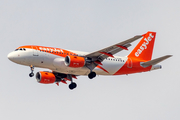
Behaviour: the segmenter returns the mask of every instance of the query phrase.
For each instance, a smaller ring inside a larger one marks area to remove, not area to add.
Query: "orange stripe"
[[[100,66],[96,66],[96,67],[101,69],[106,72],[109,73],[109,72]]]
[[[17,48],[17,49],[21,48],[25,48],[37,50],[42,52],[46,52],[51,54],[63,57],[66,57],[68,55],[75,55],[76,57],[77,54],[63,49],[50,47],[40,46],[30,45],[26,45],[28,46],[22,46]]]
[[[100,61],[93,61],[97,64],[103,65]]]
[[[144,61],[140,61],[136,59],[131,58],[132,60],[132,66],[130,69],[128,66],[128,59],[126,62],[114,75],[116,75],[129,74],[136,73],[145,72],[150,70],[152,66],[151,66],[144,68],[140,65],[141,64],[139,63]]]

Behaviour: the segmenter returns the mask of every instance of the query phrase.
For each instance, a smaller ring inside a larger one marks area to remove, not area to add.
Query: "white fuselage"
[[[14,51],[8,54],[8,58],[12,61],[18,64],[29,66],[33,65],[35,67],[45,68],[61,73],[79,75],[87,75],[91,72],[90,71],[86,66],[78,68],[68,67],[65,64],[64,59],[66,58],[56,55],[52,54],[48,52],[41,51],[33,49],[29,49],[27,48],[24,50],[20,50]],[[103,61],[101,67],[102,65],[103,69],[101,69],[97,67],[93,70],[98,75],[113,75],[126,63],[127,59],[127,57],[122,57],[114,56],[114,58],[109,57]],[[82,56],[88,54],[87,52],[73,51],[71,51],[79,55],[77,56]],[[103,70],[104,69],[106,70]]]

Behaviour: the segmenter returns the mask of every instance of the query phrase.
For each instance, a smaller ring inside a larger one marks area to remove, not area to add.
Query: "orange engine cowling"
[[[47,72],[41,71],[36,73],[36,78],[39,83],[47,84],[54,83],[56,81],[56,77],[55,76],[52,72]]]
[[[85,58],[84,57],[74,56],[66,56],[65,59],[65,65],[69,67],[75,67],[73,68],[83,67],[85,64]]]

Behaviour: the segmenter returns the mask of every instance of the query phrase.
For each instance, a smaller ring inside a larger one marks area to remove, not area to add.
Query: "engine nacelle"
[[[73,68],[83,67],[84,66],[86,62],[85,63],[85,58],[84,57],[74,56],[66,56],[65,59],[65,65],[69,67],[75,67]]]
[[[55,76],[52,72],[47,72],[41,71],[36,73],[36,78],[39,83],[47,84],[54,83],[56,81],[56,77]]]

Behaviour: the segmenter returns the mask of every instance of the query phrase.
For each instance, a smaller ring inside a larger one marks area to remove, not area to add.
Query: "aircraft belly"
[[[89,69],[85,68],[73,68],[67,67],[64,69],[57,68],[55,69],[51,69],[54,71],[61,73],[67,74],[80,75],[88,75],[89,73]]]

